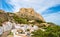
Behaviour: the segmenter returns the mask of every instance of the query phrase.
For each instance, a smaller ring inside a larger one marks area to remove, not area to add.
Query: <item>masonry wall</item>
[[[3,27],[0,27],[0,35],[3,34]]]
[[[7,21],[7,24],[2,24],[4,25],[0,27],[0,35],[4,33],[2,32],[8,31],[12,29],[12,23],[8,23]]]

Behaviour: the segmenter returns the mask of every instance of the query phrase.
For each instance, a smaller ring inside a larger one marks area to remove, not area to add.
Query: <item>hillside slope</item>
[[[17,13],[5,12],[6,11],[0,10],[0,26],[4,22],[6,21],[16,22],[16,23],[23,23],[23,24],[39,24],[43,22],[45,22],[43,17],[39,14],[37,12],[34,11],[34,9],[31,8],[22,8],[19,10],[19,12],[16,12]],[[30,23],[31,21],[33,21],[32,23]],[[29,21],[30,21],[30,22]]]

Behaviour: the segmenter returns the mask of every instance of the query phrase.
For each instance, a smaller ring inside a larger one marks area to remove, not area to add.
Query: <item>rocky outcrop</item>
[[[36,12],[35,13],[34,9],[30,8],[21,8],[19,11],[19,12],[14,13],[6,12],[2,10],[0,10],[0,26],[1,24],[2,23],[6,21],[10,21],[9,20],[12,22],[15,21],[15,23],[18,18],[23,19],[26,20],[24,19],[29,20],[27,22],[30,20],[34,20],[36,23],[36,20],[41,20],[37,22],[45,22],[42,16]],[[23,21],[24,20],[22,20],[22,21]]]
[[[18,11],[20,12],[14,13],[20,17],[26,18],[24,17],[26,17],[30,19],[34,19],[44,21],[43,17],[41,15],[34,11],[34,9],[30,8],[22,8]]]
[[[3,22],[7,20],[7,15],[5,11],[1,10],[0,11],[0,22]]]

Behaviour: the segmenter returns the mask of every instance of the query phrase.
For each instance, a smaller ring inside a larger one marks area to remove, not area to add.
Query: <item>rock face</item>
[[[14,13],[20,17],[26,18],[24,17],[26,17],[30,19],[34,19],[44,21],[43,17],[41,15],[34,11],[34,9],[30,8],[22,8],[18,11],[20,12]]]
[[[17,19],[20,18],[21,20],[21,18],[25,20],[27,19],[28,20],[27,23],[30,19],[30,21],[33,20],[39,20],[43,22],[45,22],[42,16],[36,12],[35,13],[34,9],[30,8],[21,8],[19,11],[19,12],[14,13],[6,12],[2,10],[0,10],[0,26],[1,24],[2,23],[6,21],[15,21],[16,19],[17,17]],[[16,17],[16,18],[15,19],[15,17]]]
[[[0,11],[0,22],[3,22],[7,20],[7,15],[5,11],[1,10]]]

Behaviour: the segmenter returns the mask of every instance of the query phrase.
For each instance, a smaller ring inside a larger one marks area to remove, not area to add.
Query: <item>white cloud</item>
[[[44,19],[48,22],[53,22],[59,25],[60,25],[60,12],[57,13],[47,14],[44,16]]]
[[[20,9],[18,8],[26,7],[30,8],[34,8],[38,13],[41,13],[50,7],[54,6],[58,4],[60,4],[60,0],[10,0],[9,3],[10,4],[14,7],[14,10],[12,11],[16,12]],[[54,14],[47,15],[44,17],[46,21],[50,21],[55,22],[58,20],[60,21],[59,15],[60,16],[58,13],[56,13]],[[56,17],[56,15],[57,15],[57,16]]]
[[[36,2],[36,0],[22,0],[20,1],[29,2]]]
[[[14,11],[18,11],[19,8],[25,7],[29,7],[32,8],[30,7],[34,8],[37,12],[42,12],[46,9],[57,4],[60,4],[60,0],[10,0],[10,2],[9,3],[14,6]]]

